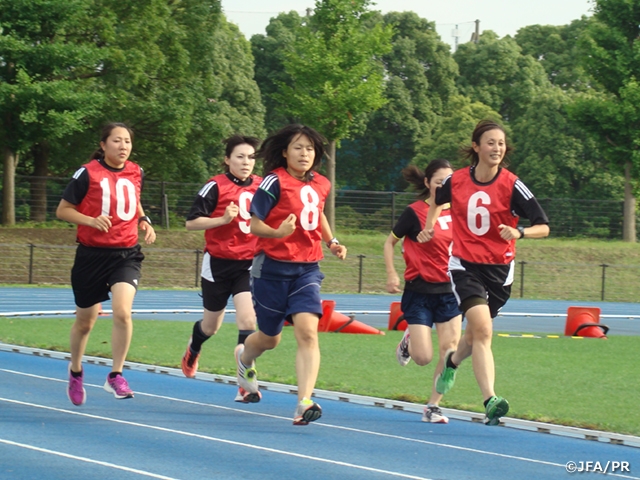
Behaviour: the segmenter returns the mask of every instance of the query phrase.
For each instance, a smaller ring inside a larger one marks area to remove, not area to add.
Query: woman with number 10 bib
[[[472,135],[472,145],[463,151],[466,157],[471,159],[471,166],[454,172],[436,191],[435,202],[440,207],[429,210],[425,230],[418,235],[418,241],[429,241],[434,235],[433,227],[443,204],[450,203],[453,229],[452,255],[449,262],[449,273],[454,293],[468,324],[456,351],[450,349],[445,356],[445,368],[436,381],[436,392],[446,394],[454,384],[457,368],[464,359],[472,356],[473,370],[484,400],[486,425],[497,425],[510,408],[507,400],[494,394],[495,366],[491,348],[492,336],[492,320],[509,299],[514,275],[515,241],[522,238],[543,238],[549,235],[548,219],[535,197],[518,177],[504,168],[503,161],[510,150],[503,127],[492,121],[486,120],[478,123]],[[519,217],[528,218],[531,227],[518,226]]]
[[[103,388],[118,399],[131,398],[135,395],[121,374],[132,336],[132,306],[141,275],[141,263],[144,258],[138,240],[138,227],[143,231],[146,244],[155,242],[156,235],[149,219],[144,213],[140,200],[143,181],[143,171],[138,165],[128,160],[132,150],[132,131],[123,123],[110,123],[103,128],[99,149],[91,157],[91,161],[76,171],[64,192],[56,213],[58,218],[77,225],[77,252],[71,274],[71,280],[76,306],[76,319],[70,333],[70,354],[68,397],[74,405],[82,405],[87,398],[83,383],[82,359],[90,333],[99,315],[100,303],[112,297],[113,322],[112,335],[113,370],[107,377]]]
[[[311,400],[320,365],[320,355],[317,329],[322,310],[320,295],[320,286],[324,276],[320,271],[318,262],[323,258],[322,245],[323,240],[331,253],[344,260],[348,250],[334,238],[323,210],[331,186],[329,181],[314,170],[320,163],[325,151],[325,138],[309,127],[295,124],[285,127],[265,140],[256,156],[264,160],[264,178],[255,194],[250,207],[251,221],[251,232],[259,238],[251,271],[253,297],[259,330],[247,337],[244,344],[236,347],[235,353],[239,386],[251,393],[258,393],[258,386],[254,361],[266,351],[274,348],[279,344],[285,320],[291,321],[297,343],[296,368],[298,384],[298,402],[293,421],[293,425],[305,425],[321,417],[321,407]]]

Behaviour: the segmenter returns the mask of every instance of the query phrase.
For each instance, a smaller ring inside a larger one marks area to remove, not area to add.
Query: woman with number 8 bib
[[[259,330],[248,337],[243,345],[237,345],[235,353],[239,386],[249,392],[258,393],[258,387],[254,360],[279,344],[285,320],[292,322],[297,345],[296,368],[298,384],[298,401],[293,420],[293,425],[305,425],[320,418],[322,412],[320,406],[311,400],[320,365],[320,354],[318,340],[318,325],[322,310],[320,295],[320,286],[324,276],[320,271],[318,262],[323,258],[322,243],[341,260],[346,257],[347,249],[334,238],[322,209],[332,186],[325,177],[314,171],[325,153],[325,138],[309,127],[295,124],[285,127],[265,140],[257,154],[264,162],[265,177],[255,194],[250,208],[251,218],[251,232],[259,238],[251,273],[254,304]]]
[[[535,197],[518,177],[504,168],[503,161],[510,150],[503,127],[495,122],[484,120],[477,124],[472,135],[472,144],[462,152],[471,160],[471,166],[454,172],[436,191],[434,203],[440,207],[428,210],[425,229],[418,236],[418,241],[429,241],[434,235],[433,227],[443,205],[450,202],[453,231],[452,255],[449,262],[449,273],[454,293],[468,324],[456,350],[449,350],[445,355],[445,368],[436,380],[436,391],[444,395],[453,387],[458,366],[471,355],[474,374],[484,399],[485,423],[496,426],[509,409],[508,401],[494,393],[495,367],[491,348],[492,336],[492,320],[509,299],[514,275],[515,241],[522,238],[543,238],[549,235],[548,219]],[[532,226],[526,227],[518,226],[519,217],[527,218]]]
[[[99,149],[92,155],[91,160],[76,172],[64,192],[56,213],[59,219],[78,225],[77,236],[78,247],[71,273],[71,280],[76,306],[76,319],[70,333],[70,354],[68,397],[74,405],[82,405],[87,398],[83,383],[82,359],[90,333],[99,315],[100,303],[109,299],[109,291],[112,297],[113,322],[112,335],[113,370],[107,377],[103,388],[118,399],[131,398],[135,395],[121,374],[132,336],[132,306],[141,275],[141,263],[144,258],[138,240],[138,229],[144,230],[145,243],[152,244],[156,236],[150,220],[144,213],[140,200],[143,178],[142,168],[128,159],[132,150],[132,131],[123,123],[110,123],[103,128]]]

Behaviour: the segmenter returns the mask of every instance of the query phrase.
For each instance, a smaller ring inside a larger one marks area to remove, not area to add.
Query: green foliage
[[[141,163],[151,178],[201,181],[208,176],[208,169],[221,159],[223,139],[235,132],[263,136],[264,111],[259,91],[253,77],[253,60],[249,44],[235,25],[229,24],[221,13],[220,1],[186,0],[179,2],[148,0],[124,4],[115,0],[54,0],[16,1],[0,0],[0,49],[3,61],[0,66],[0,143],[24,154],[23,173],[31,173],[35,167],[31,149],[45,143],[52,160],[45,167],[56,173],[68,174],[86,161],[97,144],[97,131],[107,121],[125,121],[133,127],[135,134],[133,159]]]
[[[583,91],[591,88],[593,81],[581,64],[581,53],[578,47],[578,39],[590,22],[590,18],[584,16],[580,19],[574,20],[568,25],[557,26],[547,25],[533,25],[522,28],[516,33],[515,40],[521,48],[524,55],[529,55],[536,59],[545,70],[548,78],[552,84],[565,90],[571,90]]]
[[[591,91],[578,97],[571,110],[574,119],[596,136],[609,159],[616,165],[631,159],[636,165],[636,169],[640,163],[640,159],[638,155],[640,115],[640,91],[637,81],[640,76],[640,41],[637,34],[637,27],[640,21],[640,10],[635,3],[624,0],[612,0],[608,1],[597,1],[593,20],[580,39],[580,45],[585,68],[602,87],[606,93]]]
[[[280,114],[293,117],[319,130],[329,139],[337,141],[349,137],[354,133],[363,129],[367,113],[381,107],[385,101],[382,95],[383,83],[383,71],[381,63],[376,58],[390,50],[391,28],[379,24],[369,29],[364,21],[367,14],[368,0],[323,0],[317,2],[313,17],[309,18],[309,24],[297,32],[295,43],[287,45],[282,64],[292,83],[278,83],[279,90],[271,96],[278,103]]]
[[[385,72],[384,105],[369,116],[364,134],[342,143],[340,167],[339,184],[362,190],[402,190],[405,186],[400,172],[414,157],[417,143],[427,140],[454,93],[457,67],[450,53],[448,45],[441,41],[435,30],[435,25],[412,12],[392,12],[383,16],[379,14],[372,16],[369,21],[373,24],[381,23],[393,27],[392,51],[382,56]]]
[[[539,88],[534,91],[530,104],[525,111],[511,123],[515,145],[512,168],[526,183],[538,197],[550,198],[619,199],[623,194],[623,178],[619,170],[611,168],[600,153],[597,143],[585,133],[583,129],[569,119],[566,109],[576,95],[556,87],[543,89]]]
[[[454,56],[460,70],[458,86],[462,94],[476,101],[481,102],[490,107],[506,119],[513,119],[526,108],[536,87],[547,87],[549,83],[544,70],[540,64],[529,55],[523,55],[520,47],[513,38],[507,36],[499,40],[492,31],[486,31],[481,35],[478,43],[468,43],[460,45]]]

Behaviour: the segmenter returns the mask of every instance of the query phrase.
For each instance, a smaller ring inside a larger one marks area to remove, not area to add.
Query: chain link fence
[[[640,266],[621,265],[532,262],[519,261],[516,266],[516,274],[512,292],[512,298],[544,299],[600,301],[638,302],[637,293],[640,289]],[[0,264],[0,284],[69,285],[76,246],[69,246],[0,244],[4,257]],[[156,248],[146,245],[143,249],[144,254],[142,288],[199,288],[202,250]],[[379,255],[361,255],[355,254],[342,261],[330,255],[321,262],[321,269],[326,275],[322,291],[336,293],[386,293],[386,274],[383,257]],[[396,269],[401,276],[405,265],[401,256],[396,255]]]
[[[552,237],[585,237],[607,239],[622,239],[623,201],[614,201],[538,198],[549,218]],[[336,228],[340,230],[358,231],[362,230],[388,232],[404,208],[415,199],[416,195],[410,192],[389,192],[338,190],[336,194]],[[166,228],[183,226],[185,218],[199,189],[201,184],[189,183],[146,181],[142,196],[143,206],[156,225]],[[55,212],[63,191],[68,182],[69,178],[16,176],[16,222],[32,221],[39,222],[55,220]],[[636,224],[640,230],[640,220]],[[0,208],[2,199],[0,194]]]

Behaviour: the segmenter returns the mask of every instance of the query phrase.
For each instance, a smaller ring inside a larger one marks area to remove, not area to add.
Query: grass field
[[[640,436],[640,411],[636,405],[640,395],[637,354],[640,349],[640,337],[611,337],[607,340],[539,339],[494,337],[494,347],[497,375],[496,390],[511,401],[510,416],[631,434]],[[600,300],[602,264],[607,265],[607,300],[640,302],[640,250],[636,244],[583,239],[571,240],[552,239],[518,241],[517,261],[526,261],[525,298],[576,300]],[[322,362],[317,388],[423,403],[427,398],[432,380],[433,366],[421,367],[411,364],[404,368],[397,366],[394,353],[401,332],[388,332],[387,336],[321,334]],[[365,292],[383,293],[386,278],[382,258],[382,248],[386,235],[381,233],[336,233],[349,250],[349,263],[329,258],[321,265],[326,275],[323,291],[327,293],[354,292],[343,285],[358,285],[358,255],[365,257]],[[134,337],[128,360],[178,368],[191,327],[190,323],[163,321],[136,321]],[[71,319],[0,319],[0,341],[62,351],[68,351]],[[147,255],[143,269],[143,288],[149,288],[148,279],[168,273],[167,262],[178,262],[192,277],[197,268],[171,255],[167,256],[164,249],[199,250],[203,244],[202,233],[179,230],[158,230],[158,242],[152,247],[144,247]],[[266,353],[259,361],[260,380],[295,384],[294,358],[295,342],[289,330],[285,330],[285,339],[275,351]],[[75,228],[0,228],[0,244],[74,245]],[[205,345],[200,369],[212,373],[233,375],[235,371],[232,353],[236,335],[235,327],[225,326],[216,337]],[[443,406],[481,412],[481,400],[469,360],[461,368],[455,388],[445,398]],[[110,357],[110,320],[99,319],[86,352],[90,355]],[[41,262],[52,267],[67,286],[69,265]],[[0,273],[12,269],[13,254],[0,256]],[[520,280],[517,271],[512,297],[519,298]],[[398,247],[396,258],[397,272],[402,273],[403,264]],[[153,248],[161,261],[155,266]]]
[[[511,401],[509,416],[640,436],[640,411],[637,407],[637,400],[640,396],[640,384],[637,380],[637,353],[640,349],[640,337],[612,336],[608,340],[590,339],[508,338],[495,336],[493,346],[496,363],[496,391]],[[395,361],[395,348],[403,332],[391,331],[384,336],[320,333],[322,364],[317,388],[421,403],[425,402],[430,389],[434,366],[419,367],[412,363],[403,368]],[[136,320],[134,324],[134,335],[127,360],[178,368],[191,328],[191,322]],[[0,319],[0,340],[8,343],[68,352],[71,319],[15,319]],[[279,348],[263,354],[258,363],[259,379],[295,385],[295,342],[291,329],[287,328]],[[200,371],[235,376],[235,365],[232,353],[237,333],[233,325],[225,325],[216,337],[205,344],[200,362]],[[482,399],[472,372],[471,364],[468,360],[460,369],[455,387],[444,399],[442,406],[482,412]],[[100,317],[92,334],[86,351],[87,355],[110,357],[111,320]]]

